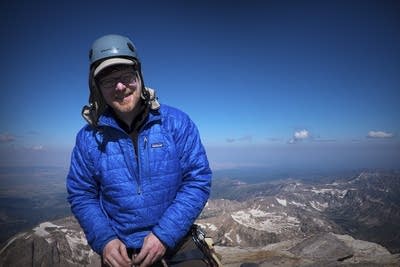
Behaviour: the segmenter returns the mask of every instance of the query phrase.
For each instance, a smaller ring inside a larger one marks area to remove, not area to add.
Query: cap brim
[[[134,63],[132,60],[123,58],[112,58],[108,59],[99,64],[94,71],[94,74],[92,75],[96,76],[101,71],[110,66],[115,65],[123,64],[128,65],[133,65]]]

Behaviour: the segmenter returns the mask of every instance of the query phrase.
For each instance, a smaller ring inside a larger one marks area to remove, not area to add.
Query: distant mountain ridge
[[[363,172],[354,177],[342,178],[328,184],[324,183],[293,181],[277,183],[247,184],[240,181],[228,179],[217,181],[213,188],[213,198],[208,203],[201,216],[199,221],[215,239],[217,244],[232,246],[257,246],[294,238],[301,238],[314,233],[329,232],[348,234],[357,238],[378,243],[386,247],[392,252],[396,253],[400,252],[400,233],[397,228],[400,223],[400,174],[396,172]]]
[[[217,252],[222,255],[223,266],[238,266],[242,263],[251,262],[266,266],[400,266],[400,254],[391,254],[399,252],[399,235],[397,229],[400,224],[399,204],[400,196],[400,174],[395,172],[363,172],[356,176],[339,178],[328,183],[311,181],[289,181],[257,184],[247,184],[240,180],[220,179],[215,181],[213,187],[213,195],[197,221],[214,240]],[[100,262],[99,256],[92,251],[88,245],[81,229],[72,216],[59,220],[41,223],[30,231],[20,233],[9,240],[0,250],[0,266],[99,266]]]

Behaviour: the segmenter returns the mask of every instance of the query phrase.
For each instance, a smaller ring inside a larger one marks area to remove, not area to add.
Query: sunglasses
[[[100,88],[108,89],[112,89],[116,87],[117,83],[122,83],[125,85],[131,84],[135,82],[136,78],[136,72],[134,71],[128,71],[130,72],[123,73],[120,75],[116,77],[106,77],[99,79],[99,84]]]

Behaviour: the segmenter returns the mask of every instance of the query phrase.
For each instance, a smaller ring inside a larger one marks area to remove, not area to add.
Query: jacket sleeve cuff
[[[103,252],[106,245],[111,241],[115,239],[119,239],[118,238],[117,236],[112,236],[108,238],[103,242],[97,246],[93,247],[93,250],[98,254],[101,256],[103,255]]]
[[[159,240],[164,246],[164,247],[168,249],[171,248],[162,238],[159,238],[161,237],[157,235],[157,232],[156,234],[153,230],[152,232]]]
[[[167,248],[172,249],[177,245],[178,241],[179,240],[176,240],[170,235],[161,229],[161,227],[157,225],[153,228],[152,232]]]

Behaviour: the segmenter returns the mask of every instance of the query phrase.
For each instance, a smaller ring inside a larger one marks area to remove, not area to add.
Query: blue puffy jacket
[[[119,238],[128,248],[140,248],[146,235],[151,231],[169,248],[174,248],[181,238],[185,236],[208,200],[211,183],[211,172],[203,145],[202,146],[197,128],[187,115],[176,109],[162,104],[159,110],[151,111],[138,136],[138,155],[136,159],[133,143],[129,135],[120,128],[111,114],[107,112],[99,118],[99,131],[87,125],[78,133],[75,146],[72,153],[70,170],[67,179],[68,198],[73,213],[80,223],[93,250],[101,255],[104,247],[112,239]]]

